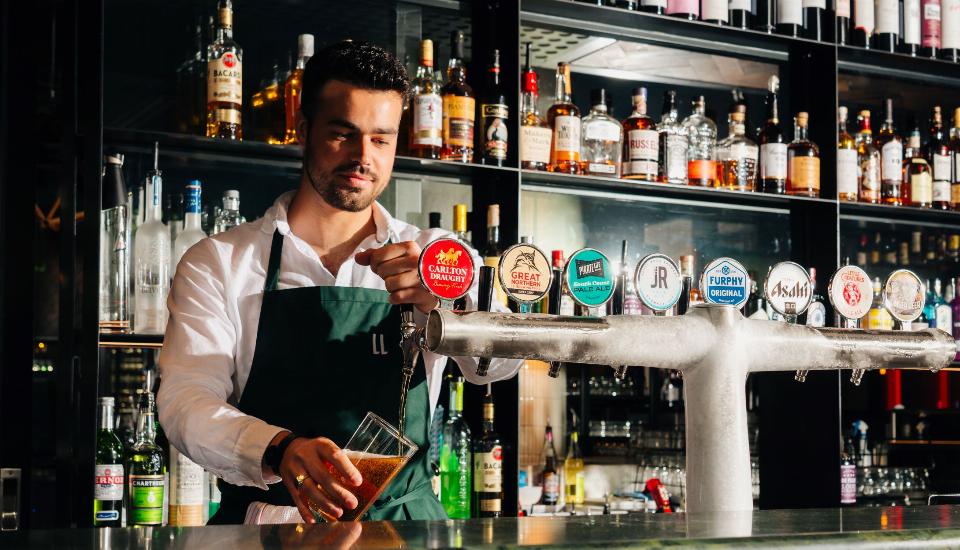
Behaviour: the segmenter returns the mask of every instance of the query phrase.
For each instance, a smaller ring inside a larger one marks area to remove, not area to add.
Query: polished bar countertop
[[[382,522],[306,525],[238,526],[39,530],[0,534],[0,548],[48,548],[89,550],[189,548],[229,548],[233,550],[303,548],[429,548],[440,549],[497,547],[622,548],[695,547],[860,548],[960,548],[960,506],[914,506],[835,509],[779,510],[713,514],[647,514],[514,518],[436,521]]]

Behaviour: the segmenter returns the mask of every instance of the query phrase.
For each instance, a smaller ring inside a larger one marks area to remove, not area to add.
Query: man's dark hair
[[[304,70],[301,101],[301,108],[309,126],[318,110],[321,92],[326,83],[332,80],[338,80],[364,89],[382,91],[396,91],[405,100],[409,92],[410,81],[404,66],[392,53],[372,44],[347,40],[324,47],[308,61]]]

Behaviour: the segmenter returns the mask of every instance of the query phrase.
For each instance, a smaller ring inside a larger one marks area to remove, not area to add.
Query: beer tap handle
[[[413,373],[420,351],[420,344],[418,340],[416,323],[414,317],[414,309],[412,304],[400,304],[401,328],[401,347],[403,362],[402,368],[404,373],[409,376]]]
[[[494,280],[495,268],[488,266],[481,266],[479,270],[478,287],[478,311],[491,311],[494,287]],[[486,376],[491,362],[490,358],[480,356],[476,372],[477,376]]]
[[[553,269],[553,282],[548,295],[548,309],[547,313],[551,315],[559,315],[561,303],[563,296],[563,272],[559,269]],[[562,364],[560,361],[550,361],[549,366],[548,375],[553,378],[558,378]]]

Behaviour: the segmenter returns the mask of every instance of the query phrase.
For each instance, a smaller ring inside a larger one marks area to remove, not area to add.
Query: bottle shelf
[[[949,61],[910,56],[906,54],[864,49],[852,46],[837,46],[838,67],[841,71],[902,79],[949,86],[960,86],[960,65]]]
[[[99,336],[99,347],[103,349],[124,349],[122,348],[158,349],[162,348],[164,336],[160,335],[134,334],[121,334],[105,333],[101,332]]]
[[[960,227],[960,211],[942,210],[925,208],[839,201],[839,211],[841,218],[889,223],[908,222],[918,222]]]

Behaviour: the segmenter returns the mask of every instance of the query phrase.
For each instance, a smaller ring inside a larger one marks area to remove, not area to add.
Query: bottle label
[[[422,94],[414,97],[413,106],[413,136],[412,145],[418,146],[442,147],[443,107],[441,98],[436,94]]]
[[[520,155],[521,162],[539,163],[546,164],[550,163],[550,153],[552,138],[552,133],[549,128],[534,126],[521,126]]]
[[[790,170],[788,179],[791,190],[800,191],[815,190],[819,193],[820,185],[820,159],[817,157],[801,156],[796,156],[791,159],[789,170]]]
[[[614,164],[598,162],[588,162],[586,170],[588,174],[606,176],[616,176],[617,172],[617,166]]]
[[[857,174],[858,170],[857,161],[857,151],[852,149],[839,149],[837,152],[837,189],[839,194],[857,195]]]
[[[960,0],[941,0],[941,47],[944,49],[960,49]]]
[[[951,306],[944,304],[942,304],[935,307],[935,327],[952,334],[952,315]]]
[[[751,0],[730,0],[729,9],[732,10],[741,10],[752,13],[752,4]]]
[[[706,185],[711,185],[715,182],[716,176],[716,162],[711,160],[696,159],[688,161],[688,180],[691,184]]]
[[[492,492],[499,493],[502,489],[502,446],[496,445],[488,452],[477,452],[473,454],[474,476],[474,492]]]
[[[543,500],[548,503],[556,503],[559,498],[559,482],[558,475],[553,472],[544,472],[543,477]]]
[[[912,174],[910,178],[911,192],[911,199],[913,203],[931,204],[932,200],[932,180],[929,171],[917,174]]]
[[[802,4],[801,0],[777,0],[777,24],[791,24],[802,25]]]
[[[841,504],[855,504],[857,491],[856,478],[856,467],[852,464],[844,464],[840,466],[841,472]]]
[[[105,465],[97,464],[95,467],[95,479],[94,496],[95,500],[108,501],[118,501],[123,499],[124,467],[120,464],[109,464]]]
[[[891,330],[893,327],[893,318],[884,307],[880,307],[871,309],[867,317],[867,328],[874,330]]]
[[[906,44],[919,45],[921,41],[921,28],[920,5],[920,0],[904,0],[903,5],[904,26],[903,39]]]
[[[191,184],[186,186],[187,192],[185,202],[185,213],[192,214],[201,214],[201,188],[199,185]]]
[[[685,136],[677,134],[668,134],[666,138],[665,157],[663,161],[666,168],[666,177],[669,182],[674,183],[686,183],[687,177],[687,157],[688,142]]]
[[[809,8],[823,9],[824,11],[826,8],[826,0],[802,0],[802,6],[804,9]]]
[[[665,13],[669,15],[676,14],[691,14],[698,18],[699,14],[699,2],[696,0],[667,0]]]
[[[627,137],[628,141],[628,157],[624,165],[624,175],[631,175],[656,176],[658,167],[658,134],[655,130],[645,129],[629,130]]]
[[[234,52],[224,52],[219,58],[212,59],[208,62],[207,79],[207,103],[219,102],[232,103],[238,106],[242,105],[242,63]]]
[[[882,160],[881,165],[882,175],[882,181],[900,181],[902,178],[901,169],[902,171],[902,158],[903,154],[902,145],[898,140],[892,140],[883,145],[881,152]]]
[[[130,499],[128,514],[128,523],[132,525],[160,525],[163,519],[164,489],[164,475],[129,475]]]
[[[862,199],[871,200],[879,200],[880,196],[880,169],[878,155],[873,154],[869,154],[859,159],[860,165],[860,194]]]
[[[950,182],[951,178],[951,156],[948,154],[946,155],[934,153],[933,156],[933,177],[935,181],[939,181]]]
[[[787,175],[787,144],[779,143],[771,143],[761,145],[761,179],[774,179],[779,180],[786,179]]]
[[[951,186],[951,202],[955,205],[960,204],[960,183],[953,183]]]
[[[619,124],[606,121],[594,121],[590,123],[582,125],[583,131],[583,136],[586,141],[596,141],[619,142],[621,137],[621,128]]]
[[[554,121],[553,142],[554,153],[553,158],[554,161],[579,161],[580,157],[581,127],[581,121],[579,117],[573,116],[557,116]]]
[[[711,21],[720,21],[725,23],[728,22],[728,4],[727,0],[703,0],[702,5],[702,12],[701,19]]]
[[[509,113],[508,106],[504,104],[482,104],[481,111],[483,126],[484,154],[488,158],[505,160],[507,156],[508,142],[508,123]]]
[[[900,8],[897,0],[877,0],[875,4],[876,16],[876,33],[887,33],[895,35],[899,35],[900,31]]]
[[[868,0],[866,1],[854,1],[854,28],[864,30],[868,37],[873,34],[875,24],[874,13],[874,2]]]
[[[181,453],[176,452],[175,477],[168,503],[172,505],[203,505],[205,474],[204,469]]]
[[[927,48],[940,48],[941,29],[940,20],[941,11],[940,0],[923,0],[922,6],[921,45]]]
[[[841,17],[850,18],[850,0],[834,0],[835,7],[836,17]]]
[[[446,95],[442,99],[443,109],[442,115],[443,127],[443,141],[446,146],[473,148],[474,138],[475,106],[475,98],[462,96]]]
[[[949,182],[944,180],[934,180],[932,185],[933,191],[933,202],[945,202],[949,203],[951,200],[951,186]]]
[[[652,7],[657,7],[665,9],[667,5],[667,0],[641,0],[641,5],[647,7],[647,6]]]

